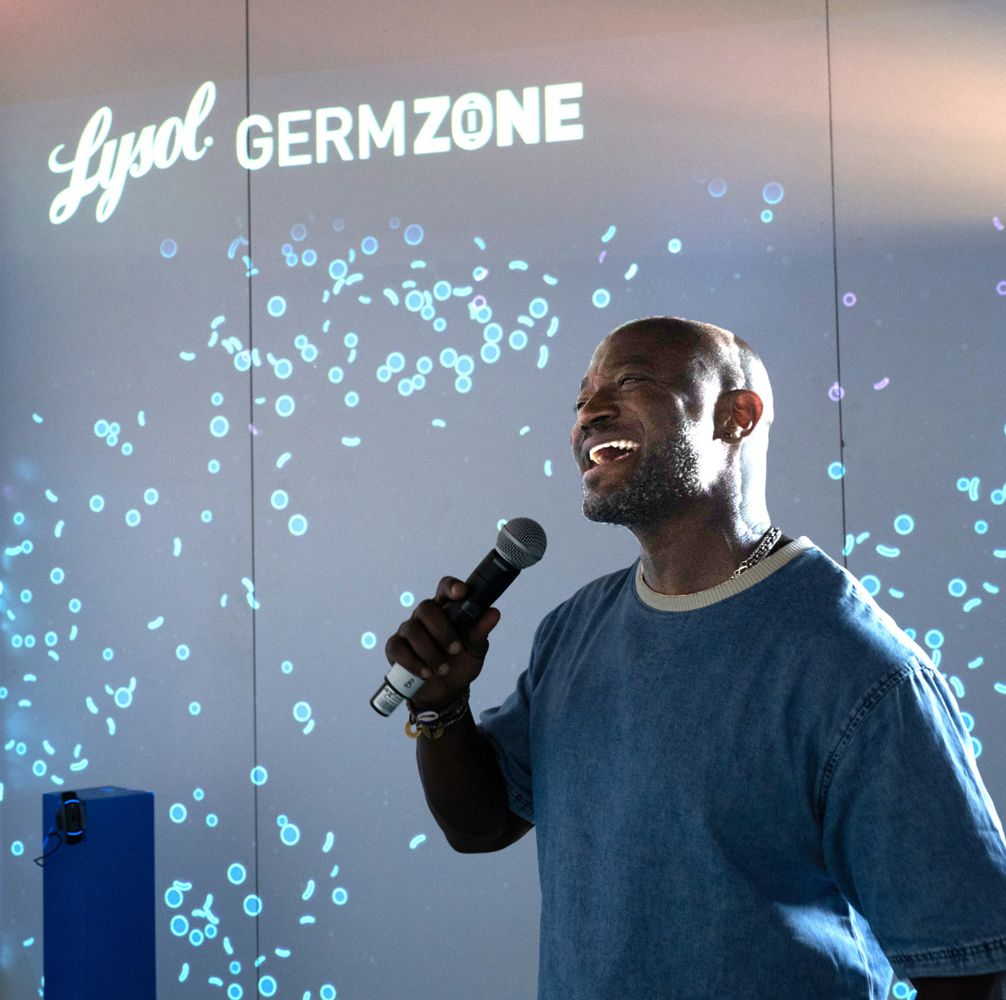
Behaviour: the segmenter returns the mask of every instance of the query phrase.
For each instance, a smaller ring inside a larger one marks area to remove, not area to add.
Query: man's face
[[[582,473],[583,511],[589,519],[633,527],[651,524],[673,515],[684,506],[707,495],[711,483],[720,470],[722,450],[713,439],[712,415],[718,388],[695,362],[691,348],[683,341],[659,329],[636,326],[617,331],[602,342],[593,355],[577,399],[577,419],[572,432],[572,449]]]

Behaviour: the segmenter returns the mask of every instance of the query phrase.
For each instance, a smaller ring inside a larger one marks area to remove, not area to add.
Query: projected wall
[[[1006,804],[1006,631],[1002,611],[1006,471],[1000,382],[1006,210],[995,170],[1006,150],[996,119],[1003,70],[985,56],[1006,33],[1003,15],[969,3],[912,8],[847,5],[826,24],[823,4],[766,1],[757,16],[684,4],[521,7],[468,4],[393,11],[304,1],[248,7],[234,3],[207,17],[199,4],[146,12],[115,3],[55,39],[40,12],[17,17],[2,78],[0,178],[0,707],[3,717],[0,798],[0,996],[37,996],[42,973],[41,793],[115,783],[156,793],[159,997],[491,998],[535,995],[538,895],[533,837],[489,858],[454,855],[427,814],[403,720],[382,720],[366,705],[385,669],[384,640],[447,572],[465,575],[490,546],[501,518],[534,516],[549,533],[549,554],[506,595],[475,709],[499,703],[525,664],[534,624],[579,585],[635,558],[631,535],[580,518],[578,473],[567,449],[575,393],[594,344],[612,327],[642,314],[681,314],[732,328],[761,351],[775,384],[777,417],[770,456],[770,511],[788,535],[806,534],[855,573],[944,670],[961,703],[992,799]],[[968,151],[966,171],[943,147]]]

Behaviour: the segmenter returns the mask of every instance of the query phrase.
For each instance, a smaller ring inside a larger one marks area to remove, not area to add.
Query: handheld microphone
[[[499,532],[495,546],[480,563],[466,581],[467,589],[465,597],[461,601],[448,603],[444,607],[445,612],[461,636],[466,634],[518,576],[521,570],[537,563],[545,552],[547,542],[544,530],[537,522],[529,518],[518,517],[508,520]],[[425,681],[398,664],[392,664],[381,686],[369,703],[382,716],[388,717],[401,702],[413,696]]]

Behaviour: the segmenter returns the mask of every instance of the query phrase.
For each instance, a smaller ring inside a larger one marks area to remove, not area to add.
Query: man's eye
[[[629,376],[624,376],[619,379],[619,384],[620,386],[630,382],[642,381],[644,377],[640,376],[628,375]]]

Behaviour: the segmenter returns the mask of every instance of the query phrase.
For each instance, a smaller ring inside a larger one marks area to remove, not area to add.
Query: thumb
[[[501,616],[497,608],[490,608],[483,615],[469,633],[468,638],[471,643],[477,647],[486,643],[488,636],[498,623]]]

